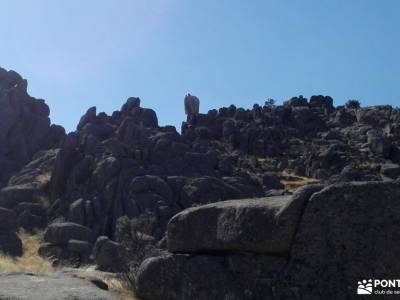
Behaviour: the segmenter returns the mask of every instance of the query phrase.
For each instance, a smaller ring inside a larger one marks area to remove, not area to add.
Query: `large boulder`
[[[275,299],[285,300],[308,299],[355,299],[357,283],[360,279],[388,279],[397,278],[400,271],[400,262],[397,257],[400,249],[400,181],[380,183],[376,182],[341,184],[330,186],[312,196],[306,208],[291,250],[289,263],[275,288]]]
[[[56,245],[67,245],[69,240],[76,240],[89,242],[93,242],[94,237],[92,230],[84,226],[75,223],[67,222],[62,222],[60,223],[54,223],[48,226],[45,233],[44,238],[45,241]]]
[[[94,246],[93,253],[94,259],[97,266],[100,270],[109,271],[115,271],[121,269],[121,246],[119,243],[112,241],[105,236],[98,237]]]
[[[56,158],[57,158],[59,151],[58,149],[53,149],[51,150],[41,151],[35,154],[30,162],[10,178],[8,185],[0,190],[0,205],[9,208],[14,208],[21,203],[31,203],[36,201],[40,198],[46,198],[45,194],[51,178]]]
[[[219,256],[207,255],[170,254],[162,256],[146,259],[138,271],[137,289],[138,295],[144,299],[159,300],[186,300],[190,299],[203,300],[267,300],[272,299],[271,282],[285,264],[285,259],[278,257],[237,255]]]
[[[30,185],[11,185],[13,186],[8,186],[0,190],[0,206],[2,206],[8,208],[12,208],[18,205],[19,203],[24,202],[33,202],[37,189],[34,187]]]
[[[204,252],[239,251],[268,254],[284,255],[289,252],[291,243],[295,233],[298,222],[305,204],[311,194],[321,189],[321,185],[312,185],[301,189],[292,196],[285,196],[225,201],[187,209],[176,215],[171,219],[168,225],[168,250],[172,252],[184,252],[189,253]]]

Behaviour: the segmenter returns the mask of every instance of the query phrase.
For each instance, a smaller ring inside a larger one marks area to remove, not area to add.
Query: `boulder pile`
[[[86,263],[89,261],[89,257],[92,251],[93,243],[95,238],[91,229],[75,223],[67,222],[56,222],[49,225],[44,235],[44,239],[45,243],[40,246],[39,253],[40,255],[45,257],[56,258],[58,259],[57,263],[64,262],[66,261],[72,264],[76,264],[78,265]]]
[[[400,173],[400,109],[389,106],[360,107],[356,105],[334,106],[331,96],[314,95],[309,99],[302,96],[291,98],[280,106],[271,101],[245,109],[232,105],[200,114],[198,97],[187,95],[188,116],[179,133],[174,126],[160,126],[154,110],[143,107],[139,98],[131,97],[116,111],[109,115],[92,107],[82,116],[76,130],[66,135],[62,127],[50,124],[48,107],[44,102],[27,95],[27,81],[15,72],[0,69],[0,251],[14,255],[21,255],[21,244],[15,232],[19,227],[29,232],[45,230],[45,242],[40,249],[41,255],[78,266],[95,261],[101,270],[119,271],[121,247],[141,243],[155,256],[142,264],[138,280],[139,291],[145,299],[269,299],[331,299],[339,285],[325,283],[329,275],[342,285],[340,299],[348,299],[357,276],[376,276],[389,277],[399,271],[393,255],[398,249],[395,239],[389,239],[387,232],[396,238],[398,189]],[[367,262],[384,252],[385,256],[375,264]],[[168,248],[168,254],[158,255]],[[347,267],[351,260],[355,267]],[[297,191],[298,186],[309,185]],[[124,235],[118,232],[125,227]]]

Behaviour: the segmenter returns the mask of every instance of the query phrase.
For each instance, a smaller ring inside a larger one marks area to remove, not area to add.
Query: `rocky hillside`
[[[30,97],[26,91],[27,83],[15,71],[0,70],[0,217],[15,220],[15,224],[7,225],[7,235],[15,237],[16,226],[30,232],[46,228],[45,241],[39,254],[58,258],[56,262],[78,265],[96,262],[100,268],[108,270],[121,270],[121,247],[132,237],[146,243],[146,256],[158,254],[167,247],[166,231],[168,222],[168,248],[170,252],[196,253],[223,252],[261,254],[280,258],[280,262],[270,262],[279,269],[296,256],[289,253],[303,242],[293,242],[294,236],[302,230],[304,202],[311,196],[290,195],[298,186],[319,182],[318,189],[336,183],[354,181],[375,181],[379,187],[400,177],[400,109],[389,106],[358,107],[352,103],[346,106],[335,107],[330,96],[295,97],[278,106],[269,101],[262,106],[255,103],[252,109],[237,108],[233,105],[189,117],[182,125],[181,134],[172,126],[159,126],[156,113],[151,109],[143,108],[139,98],[129,98],[118,111],[108,115],[91,107],[82,118],[74,132],[66,134],[62,127],[50,124],[48,107],[43,101]],[[178,275],[185,268],[186,254],[160,259],[161,263],[176,266]],[[197,291],[181,291],[167,299],[215,299],[188,296]],[[249,241],[234,232],[257,231],[259,216],[272,216],[260,221],[259,236],[248,235]],[[215,225],[215,218],[226,210],[228,219],[221,228]],[[146,283],[139,281],[145,299],[161,299],[159,295],[147,295]],[[284,222],[280,228],[271,228],[282,212]],[[259,198],[264,200],[241,200],[219,204],[211,204],[225,200]],[[6,249],[7,239],[0,234],[0,249]],[[238,261],[233,258],[234,269],[244,261],[240,255]],[[206,233],[201,231],[202,224],[211,224]],[[283,284],[294,278],[290,277],[276,284]],[[217,268],[212,257],[210,268]],[[330,225],[314,223],[317,228]],[[16,249],[13,254],[19,255],[22,249]],[[203,263],[204,257],[195,257]],[[341,212],[347,211],[346,203]],[[232,258],[227,257],[224,266]]]
[[[26,164],[31,161],[34,154],[41,150],[59,147],[58,146],[65,133],[62,127],[54,125],[50,125],[49,112],[49,107],[45,104],[44,100],[32,98],[27,93],[27,81],[14,71],[10,71],[0,68],[0,163],[0,187],[6,185],[11,175],[20,170]]]

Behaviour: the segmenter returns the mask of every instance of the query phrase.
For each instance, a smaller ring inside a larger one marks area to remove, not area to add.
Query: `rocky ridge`
[[[311,300],[319,293],[321,285],[314,291],[308,290],[309,278],[295,278],[291,270],[303,270],[305,243],[308,232],[314,232],[314,236],[324,236],[317,230],[345,224],[353,225],[353,220],[342,218],[355,204],[361,207],[353,216],[368,227],[362,205],[378,205],[355,184],[342,187],[341,182],[367,181],[364,188],[383,192],[387,188],[397,194],[398,184],[393,183],[400,175],[400,109],[387,106],[359,108],[351,106],[335,107],[330,96],[293,97],[282,105],[274,105],[270,102],[247,109],[230,106],[191,116],[182,125],[181,134],[173,126],[159,126],[157,116],[153,110],[141,107],[140,98],[129,98],[120,110],[108,115],[91,107],[81,118],[76,130],[68,134],[59,126],[50,125],[49,110],[43,101],[30,97],[26,91],[27,84],[17,72],[0,69],[0,165],[0,220],[14,219],[12,226],[0,229],[0,250],[19,256],[17,227],[31,232],[45,228],[45,242],[39,251],[41,255],[56,258],[55,263],[77,266],[95,262],[102,270],[121,271],[126,235],[121,235],[121,225],[127,227],[128,237],[146,245],[146,256],[155,256],[142,265],[138,285],[144,299],[159,300],[162,294],[175,293],[164,299],[223,299],[261,299],[260,292],[272,293],[275,288],[289,283],[307,292]],[[330,214],[323,202],[314,211],[323,213],[320,217],[333,223],[322,223],[312,218],[309,212],[321,193],[329,199],[339,214]],[[289,184],[299,178],[305,179],[298,185],[319,182],[293,194]],[[190,275],[180,291],[171,289],[182,273]],[[171,280],[163,283],[146,279],[153,271]],[[388,224],[380,223],[378,215],[370,215],[373,221],[378,218],[377,226],[390,227],[395,216],[390,215]],[[331,253],[322,245],[315,245],[315,253]],[[293,289],[290,295],[279,295],[278,299],[297,299]],[[321,261],[331,269],[335,263],[324,256]],[[11,234],[15,240],[12,253],[7,250]],[[362,196],[371,199],[360,204],[355,200]],[[354,253],[349,251],[340,260],[347,261]],[[322,266],[307,262],[312,271]],[[204,289],[214,291],[216,295],[202,294]],[[345,248],[349,248],[339,237],[333,236]],[[208,276],[208,270],[214,270],[217,277]],[[387,194],[390,207],[395,207],[391,197]],[[243,282],[234,287],[232,283],[244,278]],[[171,277],[167,276],[168,269],[175,269]],[[304,222],[312,223],[313,228],[306,226]],[[205,271],[192,274],[198,268]],[[161,289],[151,289],[153,283]],[[296,265],[295,256],[300,256]],[[162,254],[166,248],[170,253]],[[204,284],[197,286],[193,282]]]

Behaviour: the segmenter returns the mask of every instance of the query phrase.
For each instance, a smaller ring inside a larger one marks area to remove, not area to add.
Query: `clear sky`
[[[143,107],[155,108],[161,125],[171,124],[179,127],[184,118],[183,101],[184,95],[189,92],[201,98],[201,111],[233,104],[249,108],[255,103],[263,103],[266,98],[274,98],[279,103],[295,95],[310,96],[314,94],[331,95],[338,106],[351,98],[359,99],[363,105],[384,104],[400,105],[400,1],[396,0],[210,0],[59,0],[0,0],[0,66],[18,71],[29,83],[28,91],[32,96],[45,99],[51,109],[52,121],[73,130],[82,114],[92,105],[108,113],[120,108],[129,96],[139,96]]]

